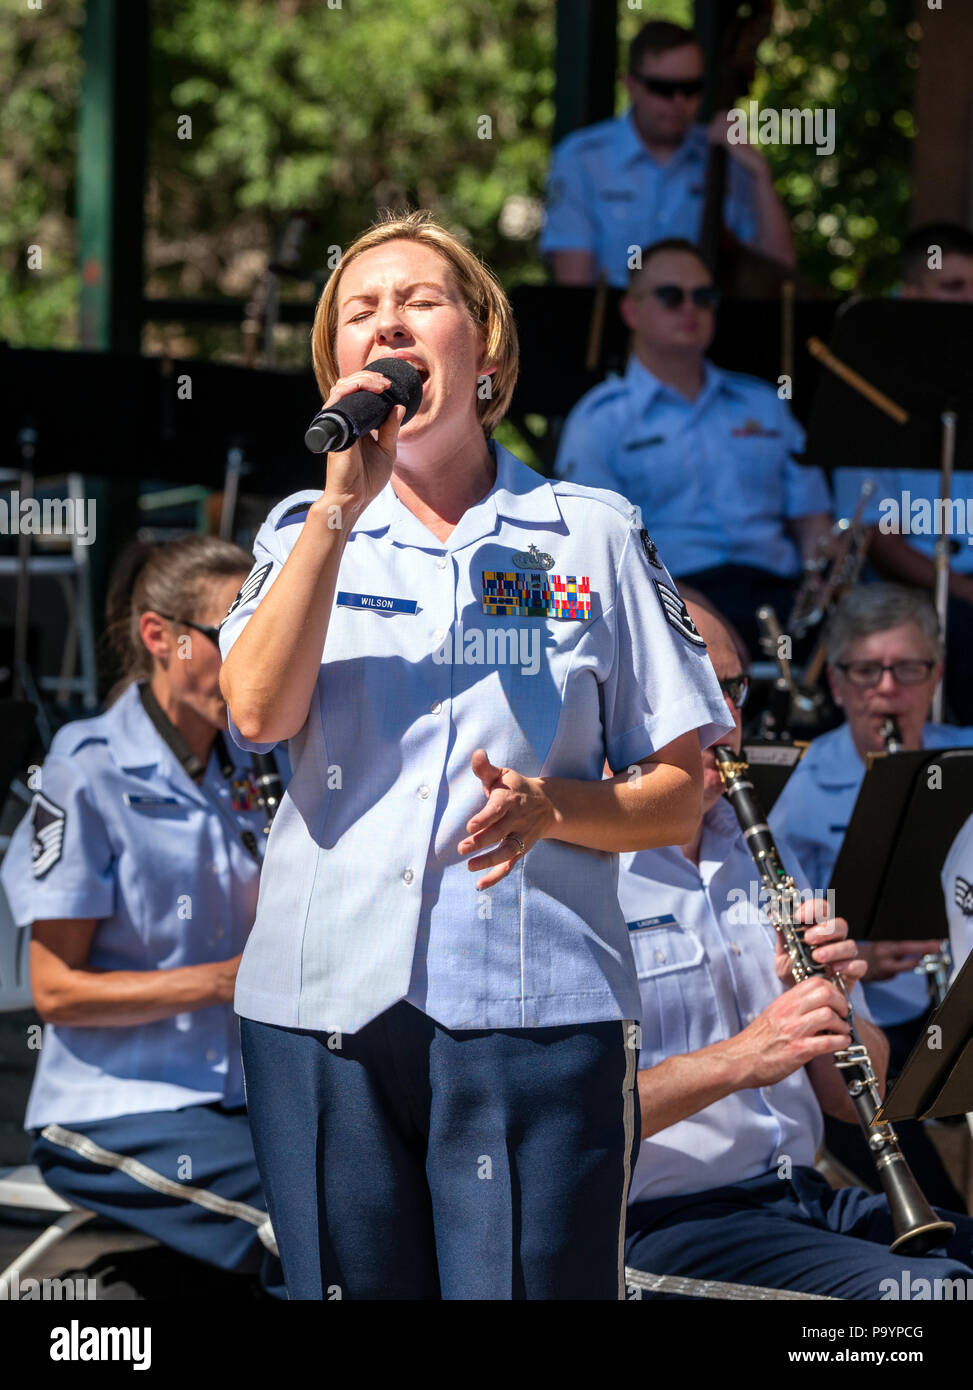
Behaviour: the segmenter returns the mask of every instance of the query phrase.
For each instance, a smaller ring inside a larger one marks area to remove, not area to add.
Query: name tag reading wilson
[[[336,600],[336,605],[385,613],[404,613],[414,615],[417,610],[417,601],[405,599],[367,594],[362,594],[339,591]]]

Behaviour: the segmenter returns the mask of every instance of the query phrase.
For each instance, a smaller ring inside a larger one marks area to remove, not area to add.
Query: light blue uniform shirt
[[[940,475],[938,469],[893,470],[840,468],[833,475],[836,505],[841,514],[853,516],[863,481],[869,477],[875,482],[875,490],[866,503],[863,513],[864,524],[879,525],[881,530],[902,534],[907,545],[934,560],[937,535],[929,527],[936,525],[939,513],[935,502],[940,493]],[[951,547],[950,568],[959,573],[973,573],[973,472],[959,470],[952,475],[951,496],[959,505],[951,510],[948,525],[952,528],[954,518],[962,524],[946,531],[957,544]]]
[[[616,490],[636,504],[675,576],[684,575],[726,564],[749,565],[787,578],[797,574],[801,565],[799,549],[785,527],[789,519],[832,510],[828,488],[820,469],[800,466],[792,457],[803,450],[804,433],[773,387],[760,379],[721,370],[706,362],[703,389],[694,403],[657,379],[633,353],[623,377],[606,380],[581,398],[565,423],[554,468],[559,477],[585,485]]]
[[[772,830],[788,837],[817,891],[826,891],[865,775],[865,765],[856,750],[846,723],[814,740],[790,776],[768,817]],[[870,1009],[879,1026],[891,1026],[918,1016],[928,1007],[928,990],[923,978],[908,970],[887,981],[868,982],[863,986]],[[925,724],[922,747],[930,749],[973,746],[973,730],[943,725]],[[924,937],[921,921],[916,927],[916,939]]]
[[[676,847],[620,855],[619,898],[635,956],[641,999],[642,1030],[639,1069],[654,1067],[672,1055],[692,1053],[738,1034],[784,990],[775,972],[775,930],[764,914],[759,879],[732,808],[723,798],[705,815],[698,867]],[[744,1181],[775,1169],[786,1154],[794,1165],[813,1165],[823,1130],[822,1112],[804,1067],[772,1086],[738,1091],[643,1141],[630,1186],[629,1202],[693,1193]],[[803,892],[810,887],[790,846],[778,840],[782,863]]]
[[[37,920],[96,918],[87,968],[97,971],[157,971],[229,959],[242,951],[256,908],[259,867],[242,842],[241,831],[252,831],[261,852],[266,818],[259,809],[233,811],[233,779],[246,780],[249,762],[237,753],[232,780],[223,777],[213,752],[202,784],[195,784],[151,724],[134,683],[100,716],[68,724],[56,732],[31,808],[14,833],[0,872],[15,922],[25,926]],[[46,1026],[25,1120],[26,1129],[219,1102],[228,1107],[244,1103],[238,1022],[229,1003],[132,1026],[98,1027]]]
[[[944,863],[941,878],[950,933],[950,948],[953,966],[953,978],[964,964],[973,946],[973,815],[971,815],[957,835]]]
[[[354,1032],[403,997],[449,1028],[529,1028],[632,1017],[639,1004],[627,932],[616,902],[617,857],[546,838],[530,848],[504,880],[480,894],[458,847],[470,817],[486,803],[470,757],[482,746],[493,763],[528,775],[600,780],[605,759],[622,771],[695,728],[705,746],[727,727],[727,710],[699,636],[683,635],[668,574],[640,539],[640,526],[622,498],[545,480],[496,445],[498,469],[494,487],[441,542],[399,501],[390,482],[358,519],[343,553],[321,668],[305,723],[289,744],[294,776],[273,825],[255,922],[237,979],[236,1008],[242,1016],[277,1025]],[[284,566],[316,493],[304,493],[275,507],[256,536],[254,571],[220,633],[226,654]],[[590,587],[590,618],[485,614],[498,572],[513,589],[533,570],[544,581]]]
[[[546,218],[539,246],[543,255],[564,250],[589,250],[612,286],[625,289],[629,281],[631,252],[665,238],[678,237],[696,243],[700,238],[709,147],[704,125],[691,126],[680,146],[666,162],[659,164],[639,136],[631,112],[569,134],[554,150],[548,180]],[[752,244],[758,234],[753,177],[735,161],[728,159],[724,220],[737,239]]]

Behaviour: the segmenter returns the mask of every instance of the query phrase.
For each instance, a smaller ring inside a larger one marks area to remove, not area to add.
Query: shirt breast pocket
[[[644,926],[629,922],[630,937],[643,1004],[642,1049],[647,1056],[665,1057],[693,1050],[693,1025],[707,1009],[708,972],[705,948],[698,934],[690,928],[675,923]]]

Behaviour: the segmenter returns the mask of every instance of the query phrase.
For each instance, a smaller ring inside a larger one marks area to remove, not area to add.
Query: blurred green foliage
[[[304,208],[317,219],[305,257],[319,267],[384,206],[428,205],[482,253],[507,283],[544,278],[536,256],[536,231],[554,113],[554,0],[257,0],[154,0],[146,264],[150,295],[252,294],[287,213]],[[909,0],[779,0],[773,38],[764,43],[753,95],[768,106],[834,106],[838,147],[827,159],[805,146],[769,147],[768,154],[796,225],[802,266],[812,279],[847,292],[862,280],[876,291],[895,281],[894,255],[907,225],[917,31]],[[42,11],[27,10],[24,0],[0,0],[0,335],[20,344],[76,343],[77,282],[73,211],[83,0],[46,0]],[[146,346],[234,355],[240,351],[240,331],[168,325],[147,329]],[[689,0],[618,0],[620,46],[651,16],[687,20]],[[281,330],[281,360],[302,360],[307,338],[304,330]],[[43,269],[27,270],[27,246],[42,246]],[[191,139],[179,139],[180,119],[191,117]],[[284,291],[312,296],[312,286]]]

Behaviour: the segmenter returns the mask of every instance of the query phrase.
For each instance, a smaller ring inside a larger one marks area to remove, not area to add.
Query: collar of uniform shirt
[[[630,109],[616,120],[617,155],[621,163],[630,163],[646,158],[657,164],[635,127],[634,112]],[[708,142],[705,125],[695,124],[688,129],[681,144],[666,163],[657,167],[671,169],[684,160],[698,160],[702,154],[704,162],[708,151]]]
[[[727,374],[708,360],[704,358],[704,381],[702,390],[694,402],[689,402],[677,392],[655,377],[634,352],[629,357],[625,373],[626,384],[637,398],[637,408],[647,410],[659,395],[664,393],[696,411],[719,391],[734,392],[734,384]]]
[[[456,549],[494,531],[497,515],[523,524],[554,525],[564,524],[556,496],[550,482],[519,461],[504,448],[490,440],[490,447],[496,459],[497,474],[493,489],[463,516],[482,510],[477,535],[467,534],[463,517],[442,549]],[[395,532],[398,524],[407,524],[411,515],[400,501],[390,481],[379,495],[370,503],[354,526],[353,531],[375,533],[386,529]]]

